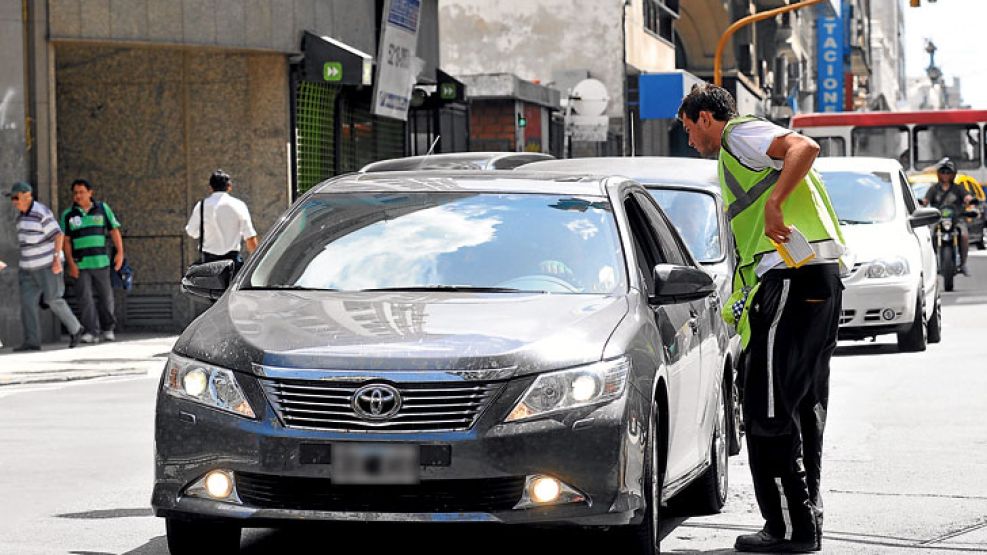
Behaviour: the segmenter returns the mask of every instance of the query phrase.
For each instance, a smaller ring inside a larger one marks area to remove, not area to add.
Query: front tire
[[[235,554],[239,552],[241,529],[237,526],[223,523],[167,518],[166,523],[167,543],[171,555],[195,555],[205,553],[212,555]]]
[[[927,342],[927,331],[924,314],[924,298],[920,286],[915,308],[915,315],[912,324],[906,332],[897,334],[898,347],[900,352],[920,352],[926,350]]]
[[[952,245],[943,245],[940,250],[940,266],[944,281],[945,290],[950,293],[954,288],[954,279],[956,271],[955,258],[954,250]]]
[[[621,537],[620,545],[626,545],[628,553],[635,555],[660,555],[660,540],[658,536],[660,523],[661,503],[661,495],[663,484],[663,468],[660,445],[666,439],[658,434],[659,426],[658,419],[660,415],[658,404],[653,401],[649,421],[648,437],[649,444],[645,459],[644,491],[646,507],[644,516],[640,524],[621,527],[617,532]]]

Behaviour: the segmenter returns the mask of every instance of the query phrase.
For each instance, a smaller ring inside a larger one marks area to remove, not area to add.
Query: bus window
[[[832,156],[846,156],[846,147],[844,138],[837,136],[818,136],[816,137],[812,137],[819,145],[821,149],[819,156],[825,157]]]
[[[976,125],[947,125],[916,125],[914,129],[915,136],[916,168],[921,169],[928,166],[932,166],[944,157],[950,157],[959,168],[980,168],[980,128]]]
[[[896,126],[892,127],[856,127],[851,132],[853,156],[869,156],[898,159],[907,168],[909,164],[909,149],[910,149],[908,128],[903,126]]]

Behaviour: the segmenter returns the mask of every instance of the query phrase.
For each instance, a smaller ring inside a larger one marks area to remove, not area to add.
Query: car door
[[[685,302],[653,306],[656,324],[664,340],[658,348],[664,355],[667,365],[669,400],[669,444],[666,464],[666,484],[686,475],[695,468],[700,458],[698,432],[695,425],[701,379],[701,361],[697,319],[694,315],[693,302]],[[635,257],[649,296],[653,294],[655,287],[653,270],[656,264],[669,263],[661,249],[658,236],[642,206],[641,198],[631,192],[623,196],[623,207],[628,219],[635,251]]]
[[[720,336],[725,337],[724,323],[719,312],[719,297],[715,294],[691,303],[690,313],[695,321],[695,338],[700,344],[700,364],[699,385],[697,389],[696,412],[692,416],[695,430],[703,433],[695,433],[698,444],[699,453],[706,454],[717,402],[722,369],[724,365],[724,350],[727,344],[719,342]],[[703,269],[692,256],[674,227],[656,203],[641,201],[658,236],[660,247],[669,263]]]
[[[915,238],[921,255],[923,278],[923,289],[926,296],[927,306],[935,306],[929,302],[934,302],[935,289],[937,285],[938,263],[932,244],[932,228],[928,226],[914,228],[908,227]],[[910,216],[918,207],[918,203],[915,197],[914,192],[904,174],[899,172],[898,177],[907,214]]]

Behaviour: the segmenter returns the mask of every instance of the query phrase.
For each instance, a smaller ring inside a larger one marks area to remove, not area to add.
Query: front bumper
[[[502,422],[533,377],[511,380],[471,429],[461,432],[396,433],[349,433],[286,428],[252,376],[236,375],[259,419],[249,420],[159,393],[156,418],[156,479],[151,501],[156,515],[170,518],[228,520],[244,527],[264,527],[296,521],[485,522],[606,526],[636,523],[643,508],[642,491],[643,457],[648,403],[630,386],[622,398],[602,406],[574,411],[558,418],[506,424]],[[342,442],[394,442],[414,444],[449,453],[448,460],[421,466],[420,486],[340,486],[331,484],[331,466],[325,457],[312,459],[311,453]],[[552,476],[583,494],[586,501],[521,509],[513,508],[521,498],[525,478],[534,475]],[[185,490],[209,471],[219,469],[232,471],[242,504],[191,495]],[[360,501],[347,506],[347,499]]]
[[[867,279],[856,275],[856,279],[847,280],[843,296],[839,333],[840,337],[848,339],[905,331],[911,326],[914,320],[917,303],[919,285],[914,278],[900,279]]]

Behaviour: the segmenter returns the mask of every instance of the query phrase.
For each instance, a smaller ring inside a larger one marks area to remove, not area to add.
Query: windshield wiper
[[[284,284],[280,284],[278,285],[254,286],[241,288],[244,290],[283,290],[306,291],[338,291],[338,289],[326,288],[318,288]]]
[[[857,225],[872,224],[876,222],[870,221],[855,220],[847,219],[840,219],[838,223],[845,225]]]
[[[425,286],[412,286],[362,289],[361,292],[384,292],[389,291],[412,292],[430,292],[435,291],[497,293],[546,293],[545,291],[533,290],[525,290],[513,288],[497,287],[483,287],[464,285],[429,285]]]

